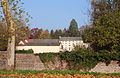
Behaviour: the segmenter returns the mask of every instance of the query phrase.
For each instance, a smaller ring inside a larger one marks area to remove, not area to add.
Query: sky
[[[69,28],[71,20],[74,19],[75,19],[78,24],[78,27],[85,25],[89,25],[90,23],[90,16],[89,11],[91,8],[90,4],[90,0],[23,0],[24,4],[23,6],[28,13],[29,11],[29,13],[33,18],[34,19],[30,19],[30,28],[39,28],[51,30],[52,28],[53,30],[60,29]]]

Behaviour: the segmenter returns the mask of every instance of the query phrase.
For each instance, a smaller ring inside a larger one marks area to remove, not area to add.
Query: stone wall
[[[28,54],[23,53],[25,54],[19,53],[17,55],[16,53],[15,65],[15,69],[20,70],[40,70],[45,69],[43,63],[40,61],[39,56],[34,56],[36,55],[29,53],[31,54],[26,53]]]
[[[60,57],[55,57],[54,61],[53,62],[49,61],[51,62],[44,63],[46,69],[49,70],[68,70],[68,64],[65,60],[61,60]]]
[[[23,70],[45,70],[43,69],[52,70],[68,70],[68,64],[67,66],[68,63],[66,61],[62,60],[58,57],[55,58],[54,62],[42,63],[39,57],[40,56],[36,56],[33,54],[16,54],[16,67],[15,65],[16,69]],[[97,64],[94,68],[89,71],[90,72],[94,72],[109,73],[118,73],[119,72],[120,74],[120,68],[119,64],[116,63],[119,61],[111,61],[111,62],[107,67],[106,64],[103,62],[101,62]]]
[[[61,60],[59,59],[61,58],[56,57],[54,61],[54,64],[53,62],[43,63],[42,62],[39,57],[40,56],[34,56],[36,55],[29,53],[31,54],[26,53],[28,54],[24,53],[18,53],[16,54],[15,65],[15,69],[18,70],[46,70],[44,69],[51,70],[67,70],[66,67],[67,67],[67,63],[65,61]]]
[[[109,73],[118,73],[119,72],[120,74],[120,67],[118,63],[117,65],[118,61],[111,61],[111,62],[107,67],[106,64],[103,62],[99,62],[94,68],[89,71],[92,72],[96,72]]]
[[[16,54],[15,63],[15,69],[18,70],[46,70],[44,69],[51,70],[68,70],[68,63],[64,60],[62,60],[58,57],[55,58],[54,62],[42,63],[42,62],[39,57],[40,56],[35,56],[35,55],[31,53],[30,54],[26,53],[28,54],[22,53],[24,54],[20,53],[18,53]],[[94,72],[109,73],[120,73],[120,68],[119,64],[116,63],[119,61],[111,61],[111,62],[107,67],[106,64],[103,62],[101,62],[97,64],[94,68],[89,71],[90,72]],[[7,57],[6,59],[7,55],[6,52],[0,52],[0,69],[5,69],[7,64]]]
[[[6,69],[7,65],[7,52],[5,51],[0,51],[0,69]]]

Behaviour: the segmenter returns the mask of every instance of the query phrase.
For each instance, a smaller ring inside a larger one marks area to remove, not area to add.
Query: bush
[[[27,50],[22,49],[24,50],[17,50],[14,52],[19,53],[33,53],[35,52],[31,49]]]
[[[106,65],[110,65],[109,64],[112,60],[116,60],[120,62],[120,52],[110,52],[106,50],[101,50],[98,52],[96,52],[96,56],[95,56],[98,61],[101,61],[106,63]]]
[[[67,51],[61,54],[60,53],[60,57],[64,60],[66,60],[69,64],[70,71],[71,70],[78,70],[83,69],[81,70],[87,71],[92,68],[96,66],[96,65],[99,61],[95,58],[95,52],[90,48],[79,48],[79,50],[75,51],[67,52]]]
[[[36,54],[34,55],[38,55],[40,59],[43,63],[47,62],[51,62],[50,61],[54,63],[54,60],[56,56],[57,55],[59,54],[55,53],[38,53],[40,54]]]
[[[93,51],[91,48],[76,48],[78,49],[70,52],[67,52],[67,51],[61,54],[60,53],[60,57],[64,60],[66,60],[69,64],[70,71],[71,70],[78,70],[83,69],[81,70],[87,71],[91,69],[92,68],[93,68],[101,61],[106,63],[106,65],[110,65],[109,64],[112,60],[116,60],[119,61],[118,63],[120,64],[120,56],[120,52],[111,52],[104,50],[102,50],[98,52]]]

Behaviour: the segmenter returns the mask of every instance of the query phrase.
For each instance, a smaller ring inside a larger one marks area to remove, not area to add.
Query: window
[[[80,42],[83,43],[83,41]]]
[[[71,50],[70,46],[69,49],[70,50]]]
[[[61,49],[63,49],[63,45],[61,45]]]

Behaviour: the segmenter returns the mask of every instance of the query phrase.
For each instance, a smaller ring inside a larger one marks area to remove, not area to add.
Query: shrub
[[[110,52],[106,50],[101,50],[98,52],[96,52],[96,56],[95,56],[98,61],[101,61],[106,63],[106,65],[110,65],[109,64],[112,60],[116,60],[120,62],[120,52],[113,52],[115,51],[111,52]]]
[[[33,53],[35,52],[31,49],[27,50],[22,49],[24,50],[17,50],[14,52],[19,53]]]
[[[81,70],[87,71],[92,68],[95,67],[98,62],[98,61],[95,57],[95,52],[90,48],[80,48],[76,51],[67,52],[67,51],[61,54],[60,53],[60,57],[64,60],[66,60],[69,64],[70,71],[71,70],[78,70],[83,69]]]
[[[36,54],[34,55],[38,55],[40,59],[43,63],[47,62],[51,62],[50,61],[54,63],[54,60],[56,56],[57,55],[59,54],[55,53],[38,53],[40,54]]]

